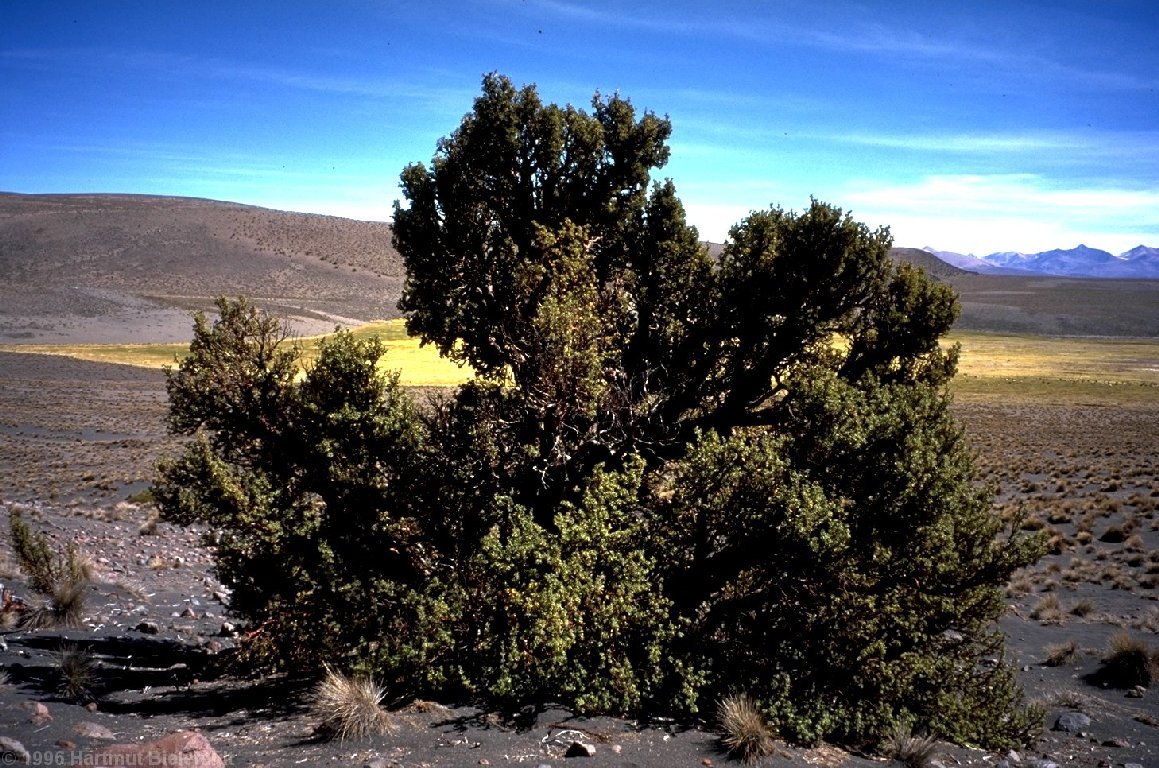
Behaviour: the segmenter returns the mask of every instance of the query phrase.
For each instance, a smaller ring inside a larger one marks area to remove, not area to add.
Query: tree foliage
[[[170,519],[207,522],[218,533],[218,568],[235,590],[231,608],[254,624],[277,662],[302,668],[338,654],[390,681],[396,694],[435,689],[513,705],[563,701],[584,712],[703,711],[738,688],[757,697],[782,734],[807,742],[825,737],[870,747],[903,724],[966,742],[1017,744],[1035,727],[1007,666],[981,663],[1001,649],[991,624],[1002,612],[1001,589],[1013,570],[1037,558],[1037,544],[1002,532],[947,401],[957,353],[939,343],[957,316],[952,290],[889,258],[890,237],[815,199],[801,213],[776,208],[752,213],[733,228],[720,256],[711,257],[686,219],[672,182],[650,179],[668,158],[669,121],[597,93],[589,111],[541,103],[537,91],[489,74],[472,110],[426,164],[404,168],[393,238],[408,267],[402,306],[411,332],[476,370],[476,379],[425,408],[415,408],[393,378],[375,368],[382,348],[339,333],[301,380],[276,324],[244,302],[221,302],[216,324],[198,318],[190,357],[169,374],[173,430],[196,435],[184,457],[163,467],[156,497]]]

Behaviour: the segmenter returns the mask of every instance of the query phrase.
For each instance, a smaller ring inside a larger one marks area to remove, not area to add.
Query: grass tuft
[[[322,719],[317,731],[323,738],[340,740],[361,739],[386,733],[393,728],[388,712],[380,706],[385,691],[369,677],[349,677],[327,667],[325,676],[317,685],[314,692],[314,710]]]
[[[1144,643],[1134,639],[1124,631],[1112,636],[1109,648],[1098,674],[1104,684],[1118,688],[1149,687],[1156,676],[1156,669],[1159,664],[1159,652],[1150,652]]]
[[[56,654],[57,664],[60,677],[59,690],[62,696],[72,701],[80,703],[92,700],[91,688],[94,678],[94,659],[88,648],[72,643],[62,643]]]
[[[36,628],[79,626],[82,622],[88,593],[93,577],[91,565],[73,544],[69,544],[64,553],[54,553],[45,535],[33,531],[14,510],[10,515],[10,535],[13,548],[28,579],[30,588],[48,599],[46,606],[26,613],[23,624]]]
[[[1064,666],[1077,658],[1079,649],[1076,641],[1073,639],[1065,643],[1053,644],[1047,646],[1046,651],[1045,665],[1051,667],[1057,667]]]
[[[752,698],[746,694],[734,694],[720,701],[718,708],[718,720],[722,735],[721,742],[730,755],[751,764],[774,751],[776,737],[774,731]]]
[[[926,768],[931,762],[936,749],[937,743],[935,739],[929,736],[918,736],[912,733],[911,729],[899,724],[895,730],[883,743],[881,748],[885,757],[895,760],[908,768]]]

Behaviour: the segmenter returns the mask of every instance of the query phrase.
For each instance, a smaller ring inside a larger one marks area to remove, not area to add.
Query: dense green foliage
[[[230,607],[253,623],[269,659],[297,669],[336,659],[371,668],[399,694],[434,689],[517,706],[557,700],[587,712],[703,712],[729,692],[751,693],[787,738],[873,745],[900,725],[993,746],[1021,742],[1035,725],[1007,666],[982,663],[1001,649],[991,624],[1002,612],[1001,589],[1012,571],[1037,557],[1035,543],[1004,535],[947,404],[957,354],[938,345],[957,314],[951,290],[888,258],[889,237],[818,201],[800,212],[756,211],[734,227],[719,259],[708,256],[669,182],[650,185],[650,172],[666,162],[669,123],[619,98],[594,98],[591,112],[541,104],[536,91],[492,74],[458,130],[440,143],[431,167],[411,165],[401,174],[407,205],[396,205],[394,233],[408,270],[402,305],[412,332],[477,370],[477,378],[427,408],[415,409],[394,380],[374,369],[382,349],[340,334],[301,379],[274,323],[245,303],[222,302],[216,324],[199,318],[190,356],[168,375],[174,430],[196,435],[184,457],[163,467],[156,498],[168,519],[209,523],[217,538],[218,570],[235,591]]]

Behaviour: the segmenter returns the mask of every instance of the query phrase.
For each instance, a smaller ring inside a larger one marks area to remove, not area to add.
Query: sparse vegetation
[[[1159,663],[1159,651],[1150,651],[1143,642],[1133,638],[1126,632],[1120,632],[1112,637],[1108,650],[1102,661],[1098,676],[1103,683],[1117,688],[1148,687],[1155,678]]]
[[[317,731],[325,739],[358,740],[387,733],[394,729],[389,713],[381,707],[384,690],[369,677],[344,675],[328,667],[325,674],[314,690],[312,706],[320,721]]]
[[[61,695],[70,701],[83,703],[92,700],[92,687],[95,675],[95,663],[92,654],[88,648],[74,643],[63,643],[59,648],[56,655],[57,667],[59,675],[59,688]]]
[[[77,626],[81,624],[92,579],[88,565],[76,547],[70,542],[63,553],[55,553],[44,534],[33,532],[17,511],[12,510],[9,517],[11,542],[21,566],[27,576],[31,590],[47,598],[47,604],[26,614],[23,620],[26,625],[39,627],[56,626]]]
[[[760,758],[773,754],[776,747],[776,733],[767,720],[765,715],[751,697],[745,694],[732,694],[722,699],[718,704],[717,719],[722,745],[729,755],[746,763],[756,763]]]
[[[883,742],[880,750],[882,755],[898,762],[907,768],[928,768],[936,752],[937,742],[933,737],[926,735],[916,735],[908,728],[899,724],[895,731]]]

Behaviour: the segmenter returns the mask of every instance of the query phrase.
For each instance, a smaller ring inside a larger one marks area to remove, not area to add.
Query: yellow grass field
[[[412,387],[448,387],[455,386],[469,379],[472,372],[441,357],[433,347],[421,347],[418,339],[407,336],[403,319],[367,324],[351,331],[358,337],[380,336],[388,350],[380,365],[385,369],[400,371],[400,384]],[[172,364],[189,351],[187,344],[94,344],[90,345],[0,345],[0,351],[33,354],[61,355],[84,360],[156,368]],[[324,337],[301,337],[294,342],[303,346],[303,361],[307,364],[316,357],[319,340]]]
[[[965,401],[1023,399],[1046,403],[1159,404],[1159,340],[1057,337],[955,332],[946,341],[961,346],[960,372],[952,387],[956,397]],[[373,323],[352,330],[360,337],[378,335],[389,349],[381,364],[386,369],[399,370],[403,386],[426,387],[451,387],[468,380],[471,371],[440,357],[433,347],[421,347],[417,339],[406,336],[403,319]],[[2,345],[0,351],[61,355],[87,360],[157,368],[172,363],[188,350],[185,344],[149,344],[145,345]],[[307,337],[296,340],[304,347],[303,359],[308,363],[316,354],[319,337]]]
[[[969,401],[1018,399],[1064,405],[1099,404],[1113,405],[1136,404],[1159,405],[1159,340],[1099,338],[1051,337],[1027,335],[1006,335],[971,332],[951,334],[947,342],[961,346],[959,374],[951,387],[958,399]]]

